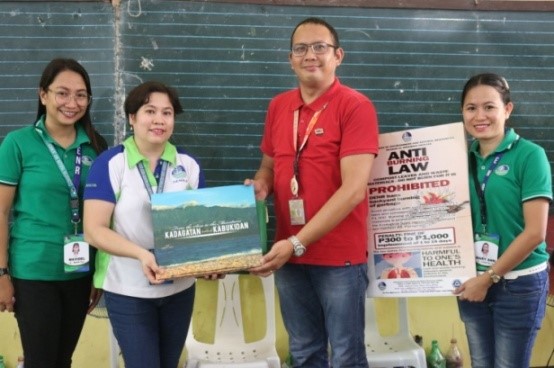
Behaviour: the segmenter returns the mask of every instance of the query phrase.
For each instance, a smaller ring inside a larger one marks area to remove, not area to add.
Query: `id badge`
[[[490,268],[498,259],[499,243],[499,235],[495,234],[487,234],[479,233],[475,235],[474,247],[477,271],[479,272],[483,272]]]
[[[88,272],[90,268],[89,265],[89,244],[85,242],[82,234],[72,235],[68,235],[64,237],[64,270],[66,273],[83,272]]]
[[[291,222],[292,225],[304,225],[305,223],[305,216],[304,209],[303,200],[299,198],[295,199],[290,199],[289,202],[289,210]]]

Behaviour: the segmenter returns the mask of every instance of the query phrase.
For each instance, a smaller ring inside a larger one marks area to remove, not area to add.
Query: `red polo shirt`
[[[291,225],[288,202],[291,198],[290,181],[293,175],[293,165],[295,154],[293,139],[294,110],[299,109],[298,130],[298,146],[302,142],[307,126],[315,112],[325,107],[312,130],[299,158],[299,197],[303,199],[306,221],[310,220],[337,190],[341,184],[340,159],[349,155],[378,153],[378,127],[376,111],[372,103],[366,96],[341,84],[337,78],[329,90],[309,105],[304,105],[298,88],[278,95],[270,102],[266,118],[264,134],[261,145],[262,152],[274,159],[274,194],[277,223],[276,232],[276,240],[284,239],[299,232],[303,225]],[[308,247],[308,252],[300,258],[291,257],[289,262],[318,265],[339,266],[347,264],[358,264],[367,262],[367,228],[368,202],[367,197],[340,223],[322,238]]]

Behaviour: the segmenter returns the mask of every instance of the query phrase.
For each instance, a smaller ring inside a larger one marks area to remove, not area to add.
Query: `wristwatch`
[[[501,276],[497,275],[492,268],[490,268],[486,271],[488,275],[489,275],[492,282],[494,284],[498,283],[501,280]]]
[[[0,277],[5,275],[9,275],[9,269],[7,268],[0,268]]]
[[[306,248],[297,237],[293,235],[288,238],[288,240],[292,243],[293,247],[293,252],[294,256],[299,257],[300,257],[305,254],[306,250]]]

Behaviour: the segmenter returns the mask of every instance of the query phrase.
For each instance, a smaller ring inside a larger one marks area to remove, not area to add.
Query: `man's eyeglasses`
[[[69,103],[73,98],[78,105],[87,105],[91,102],[92,96],[85,92],[78,92],[74,94],[64,91],[54,91],[48,88],[48,91],[54,93],[56,102],[59,104],[64,104]]]
[[[314,54],[325,54],[329,48],[337,48],[338,46],[333,45],[323,42],[315,42],[317,43],[307,44],[301,43],[293,45],[292,50],[292,54],[295,56],[303,56],[307,53],[309,48],[311,48]]]

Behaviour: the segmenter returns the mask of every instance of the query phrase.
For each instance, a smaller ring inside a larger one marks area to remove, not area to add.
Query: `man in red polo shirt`
[[[330,343],[333,367],[367,367],[364,340],[364,304],[367,285],[367,224],[368,208],[367,185],[373,160],[378,151],[378,126],[375,108],[366,96],[341,84],[335,74],[344,57],[337,33],[331,25],[319,18],[308,18],[298,24],[292,33],[289,60],[299,82],[299,88],[279,94],[271,101],[267,113],[261,148],[263,155],[260,167],[253,180],[246,179],[245,184],[254,184],[258,200],[273,194],[277,221],[275,241],[262,266],[251,269],[252,273],[264,276],[274,271],[285,326],[289,335],[290,350],[294,367],[312,367],[319,368],[328,366],[328,347]]]

